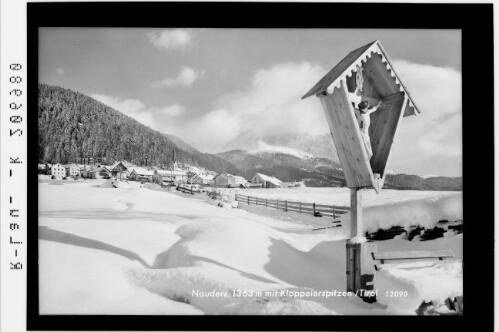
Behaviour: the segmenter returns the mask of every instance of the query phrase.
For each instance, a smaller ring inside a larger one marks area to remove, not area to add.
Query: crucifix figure
[[[369,161],[373,155],[371,143],[369,133],[369,127],[371,122],[370,115],[375,112],[379,107],[382,101],[380,101],[373,107],[369,108],[369,104],[367,101],[363,101],[358,104],[358,106],[354,108],[356,117],[358,122],[362,137],[368,155]]]

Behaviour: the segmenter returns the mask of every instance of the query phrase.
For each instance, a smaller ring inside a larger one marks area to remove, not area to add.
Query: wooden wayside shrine
[[[361,289],[368,289],[374,275],[372,260],[369,253],[375,250],[373,243],[363,243],[365,233],[362,226],[362,188],[373,188],[379,194],[383,186],[395,136],[402,118],[420,113],[406,88],[400,80],[380,42],[376,40],[351,52],[304,95],[302,99],[315,95],[320,99],[345,177],[347,186],[351,189],[351,237],[357,240],[347,242],[347,290],[354,291]],[[370,115],[370,124],[368,131],[370,142],[362,135],[355,110],[361,101],[367,101],[371,107],[380,103],[378,109]],[[365,145],[370,144],[372,154],[371,158]],[[365,246],[371,248],[364,250]]]

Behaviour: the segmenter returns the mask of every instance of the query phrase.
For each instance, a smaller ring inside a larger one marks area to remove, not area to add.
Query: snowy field
[[[367,231],[374,232],[380,228],[387,229],[393,226],[422,226],[426,228],[433,228],[441,220],[455,221],[463,219],[463,201],[462,192],[436,191],[382,190],[381,194],[377,194],[373,189],[365,189],[362,193],[364,226]],[[296,187],[294,188],[259,189],[228,189],[232,195],[237,194],[262,198],[292,201],[350,207],[350,188],[318,188]],[[343,223],[348,223],[349,215],[344,215],[342,219]]]
[[[293,187],[289,188],[261,189],[235,189],[239,194],[260,197],[264,198],[304,202],[349,207],[350,203],[350,192],[349,188],[341,187]],[[365,189],[362,194],[363,196],[363,204],[365,207],[405,202],[419,200],[433,201],[444,198],[457,196],[462,197],[462,192],[450,191],[427,191],[382,189],[381,194],[377,194],[373,189]]]
[[[354,296],[333,296],[334,291],[343,292],[346,284],[345,267],[346,228],[314,231],[312,225],[275,218],[238,209],[220,208],[199,194],[194,196],[144,188],[138,183],[123,184],[118,188],[100,187],[106,180],[55,181],[39,177],[39,234],[40,314],[186,314],[317,314],[322,315],[351,314],[372,315],[413,314],[424,299],[441,305],[446,297],[462,295],[462,234],[423,242],[397,239],[379,242],[378,251],[453,249],[458,262],[445,263],[413,273],[396,269],[379,274],[375,282],[380,292],[388,290],[409,291],[407,299],[389,298],[380,293],[378,303],[369,304]]]

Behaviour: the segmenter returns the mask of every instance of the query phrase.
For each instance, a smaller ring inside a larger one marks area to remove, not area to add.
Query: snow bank
[[[317,296],[293,297],[278,294],[283,290],[303,292],[344,290],[346,282],[345,267],[345,227],[316,232],[307,223],[256,214],[240,209],[225,209],[215,206],[218,202],[203,195],[178,195],[159,190],[143,190],[136,182],[110,190],[101,190],[97,187],[106,180],[89,180],[82,182],[69,182],[57,186],[39,183],[39,223],[40,309],[43,314],[343,314],[398,314],[397,308],[389,312],[380,306],[365,303],[357,297],[331,297]],[[397,245],[424,250],[437,244],[454,248],[462,247],[462,235],[416,243],[400,240],[383,241],[379,250],[391,251]],[[229,293],[225,297],[200,296],[200,291],[210,294],[214,291]],[[233,291],[246,291],[261,292],[245,296],[236,296]],[[231,198],[230,190],[225,196],[228,202]]]
[[[104,183],[98,186],[101,188],[118,188],[120,185],[120,181],[116,179],[112,178],[110,179],[109,179]]]
[[[157,190],[161,188],[158,184],[147,182],[141,186],[144,188],[150,189],[154,190]]]
[[[413,314],[423,302],[433,302],[434,305],[442,305],[447,298],[455,299],[453,298],[463,295],[463,276],[462,261],[454,261],[450,262],[435,263],[432,267],[408,269],[396,268],[384,269],[376,273],[375,282],[375,287],[378,291],[377,302],[388,306],[389,310],[399,313]],[[399,296],[394,296],[395,292]]]
[[[415,191],[383,190],[379,196],[374,190],[363,190],[363,221],[366,231],[374,232],[381,228],[386,229],[396,226],[401,226],[407,228],[411,226],[422,226],[426,228],[433,228],[441,220],[455,221],[463,219],[463,199],[462,192]],[[263,198],[305,202],[350,207],[350,193],[348,188],[281,188],[279,189],[253,189],[245,190],[233,189],[235,193]],[[349,229],[350,213],[341,216],[342,224]]]
[[[380,229],[388,229],[394,226],[400,226],[408,229],[412,226],[421,226],[427,228],[434,228],[440,220],[446,220],[450,221],[463,220],[463,207],[462,194],[454,194],[456,195],[441,196],[397,202],[388,203],[381,206],[368,206],[363,209],[363,226],[366,231],[370,232],[374,232]],[[350,212],[341,216],[342,225],[349,227],[350,223]]]
[[[350,204],[350,192],[349,188],[339,187],[291,187],[287,188],[261,189],[242,189],[234,188],[233,190],[242,195],[248,195],[263,198],[296,201],[329,205],[343,206],[348,207]],[[448,191],[429,191],[401,190],[383,189],[379,195],[372,189],[364,189],[362,192],[364,207],[379,205],[384,205],[398,202],[411,201],[421,199],[438,199],[450,196],[462,196],[462,192]]]

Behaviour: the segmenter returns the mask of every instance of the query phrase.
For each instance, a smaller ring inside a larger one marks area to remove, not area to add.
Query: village
[[[180,186],[198,191],[200,191],[208,187],[229,188],[280,188],[304,186],[303,182],[284,182],[273,176],[257,173],[249,180],[240,175],[224,173],[218,173],[204,168],[180,163],[175,160],[173,165],[167,170],[156,167],[148,167],[138,166],[126,161],[118,161],[111,165],[97,164],[78,164],[74,163],[66,164],[51,164],[47,163],[43,164],[38,164],[38,174],[50,175],[51,179],[57,180],[100,179],[114,179],[120,181],[134,181],[154,183],[163,187],[176,187]]]

